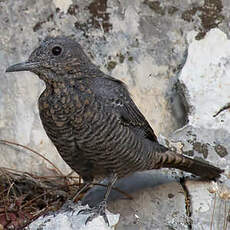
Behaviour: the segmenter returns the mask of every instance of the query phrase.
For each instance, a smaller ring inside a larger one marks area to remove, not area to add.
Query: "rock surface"
[[[113,201],[119,199],[127,199],[127,194],[130,194],[132,197],[132,194],[141,190],[148,188],[154,188],[160,185],[175,182],[175,178],[169,173],[163,173],[162,170],[151,170],[153,171],[137,172],[127,177],[118,180],[113,187],[120,188],[118,189],[124,193],[122,193],[116,190],[112,190],[110,195],[109,197],[109,201]],[[106,188],[107,187],[103,186],[96,185],[88,191],[84,196],[82,200],[82,204],[84,205],[88,204],[91,208],[99,204],[99,202],[103,200],[105,192],[106,192]],[[106,179],[99,183],[105,185],[109,184],[107,179]]]
[[[230,83],[229,78],[230,68],[230,41],[224,33],[216,28],[206,34],[205,38],[199,41],[195,39],[194,32],[188,33],[188,40],[189,44],[187,60],[179,76],[180,85],[186,100],[188,113],[188,121],[187,125],[172,134],[171,141],[174,143],[181,143],[181,152],[185,154],[215,162],[215,165],[226,169],[225,175],[221,178],[229,187],[229,169],[230,133],[228,128],[230,124],[229,101],[230,101],[229,90]],[[229,206],[229,195],[224,198],[220,194],[223,192],[214,192],[216,196],[211,195],[208,191],[210,187],[210,183],[200,182],[201,183],[190,182],[185,184],[187,190],[190,195],[192,204],[191,209],[191,216],[193,225],[193,229],[209,229],[212,224],[214,229],[225,229],[225,222],[227,224],[227,214],[215,207],[214,203],[218,202]],[[229,194],[230,191],[228,187],[225,194]],[[219,184],[217,188],[221,190],[221,186]],[[213,216],[213,220],[211,222],[211,216]]]
[[[192,206],[191,211],[191,223],[192,229],[196,230],[211,229],[229,229],[229,204],[230,192],[229,187],[225,190],[226,198],[221,195],[223,192],[223,188],[219,183],[218,185],[213,182],[213,185],[208,182],[198,181],[187,181],[186,186],[188,190],[188,194],[190,195],[191,205]],[[220,191],[214,192],[213,187]]]
[[[182,153],[195,157],[204,158],[216,165],[227,169],[222,179],[226,187],[224,191],[218,183],[213,195],[207,190],[212,184],[207,182],[187,181],[176,182],[136,192],[133,201],[122,200],[111,202],[110,209],[121,214],[118,230],[141,229],[146,230],[151,229],[212,229],[227,229],[229,205],[229,175],[229,124],[230,120],[229,107],[230,99],[229,94],[230,48],[229,33],[230,4],[229,0],[175,1],[129,0],[125,1],[103,0],[69,1],[51,0],[1,0],[0,5],[0,74],[1,78],[0,91],[0,139],[12,140],[35,149],[51,160],[64,173],[68,173],[70,169],[61,159],[42,128],[37,109],[37,100],[45,84],[32,74],[24,72],[5,75],[5,69],[10,65],[25,60],[40,41],[48,35],[72,35],[77,39],[91,58],[103,71],[126,82],[135,101],[157,133],[167,137],[159,138],[167,145],[175,148]],[[10,167],[46,175],[52,173],[51,167],[47,162],[27,151],[0,144],[0,166]]]
[[[185,199],[184,192],[182,186],[178,183],[171,183],[158,186],[153,189],[152,188],[146,189],[133,194],[133,200],[120,200],[110,203],[109,208],[112,212],[116,212],[120,213],[120,220],[117,227],[117,230],[137,230],[141,229],[145,230],[156,229],[160,229],[164,230],[169,229],[185,230],[189,229],[188,226],[189,219],[186,215]]]
[[[85,224],[86,220],[89,216],[90,215],[77,214],[80,210],[88,208],[88,206],[83,206],[74,204],[70,202],[67,202],[58,212],[53,214],[49,214],[43,217],[38,218],[38,219],[28,226],[28,230],[63,230],[76,230],[74,229],[83,230],[88,230],[92,229],[97,230],[115,230],[116,225],[119,220],[119,214],[115,215],[110,213],[111,212],[106,212],[110,226],[107,225],[104,221],[103,217],[100,216]]]

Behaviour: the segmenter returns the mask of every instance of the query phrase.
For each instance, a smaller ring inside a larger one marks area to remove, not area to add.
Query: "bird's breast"
[[[80,129],[86,127],[91,121],[93,117],[94,113],[97,108],[95,108],[95,101],[93,95],[90,90],[85,87],[86,86],[78,85],[79,89],[68,87],[65,91],[59,88],[54,88],[54,90],[46,89],[41,95],[39,99],[39,109],[40,115],[44,128],[48,131],[55,129],[56,133],[60,134],[60,130],[68,128]]]

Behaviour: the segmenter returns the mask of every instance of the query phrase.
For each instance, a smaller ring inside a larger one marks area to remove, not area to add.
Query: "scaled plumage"
[[[157,169],[164,167],[181,169],[199,176],[211,179],[218,177],[223,170],[206,163],[198,161],[176,153],[159,144],[153,130],[150,126],[131,98],[126,86],[120,81],[101,72],[87,57],[78,43],[65,37],[59,37],[55,38],[47,38],[30,56],[27,62],[8,67],[7,72],[20,71],[26,70],[36,73],[46,84],[46,88],[39,98],[39,110],[42,123],[47,134],[54,144],[62,157],[73,170],[83,177],[87,185],[92,182],[94,178],[100,178],[111,176],[111,182],[106,196],[108,196],[112,185],[118,178],[123,177],[138,171]],[[104,215],[103,211],[100,205],[100,214]],[[104,206],[108,197],[105,197]]]

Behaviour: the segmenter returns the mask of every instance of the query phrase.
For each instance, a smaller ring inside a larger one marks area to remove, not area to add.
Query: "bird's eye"
[[[59,46],[56,46],[52,48],[52,54],[55,56],[57,56],[61,54],[62,50],[63,49]]]

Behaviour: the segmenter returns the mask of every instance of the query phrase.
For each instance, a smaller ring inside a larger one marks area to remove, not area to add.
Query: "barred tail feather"
[[[169,150],[163,153],[158,153],[156,159],[158,160],[154,162],[153,167],[154,168],[174,168],[182,170],[193,174],[200,177],[210,179],[218,178],[222,172],[224,172],[225,171],[217,167],[211,165],[205,162],[199,160],[193,159],[183,155],[175,153],[175,152]]]

